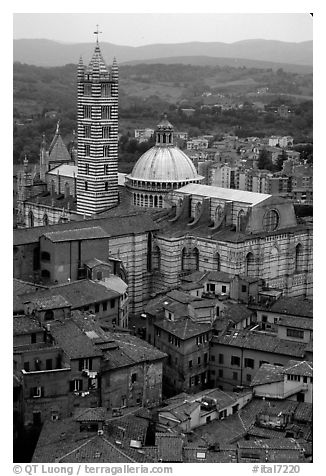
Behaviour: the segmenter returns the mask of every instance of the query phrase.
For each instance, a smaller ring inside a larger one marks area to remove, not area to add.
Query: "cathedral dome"
[[[138,160],[128,178],[135,180],[162,182],[189,182],[196,181],[203,178],[197,174],[195,166],[189,157],[177,147],[161,147],[156,145],[142,155]]]
[[[156,145],[143,154],[138,160],[130,174],[126,176],[126,186],[132,191],[133,203],[138,206],[160,208],[164,207],[164,197],[174,190],[190,183],[200,183],[204,177],[199,175],[192,161],[186,154],[173,144],[173,125],[167,120],[166,113],[161,121],[157,126],[156,131]]]

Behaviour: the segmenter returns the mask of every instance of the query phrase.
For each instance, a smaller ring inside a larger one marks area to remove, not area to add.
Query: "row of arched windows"
[[[30,210],[28,214],[28,226],[30,227],[34,227],[35,225],[35,219],[34,214],[32,210]],[[49,218],[47,214],[48,213],[44,213],[42,220],[43,224],[41,225],[46,226],[50,224]],[[60,217],[58,221],[58,223],[62,223],[68,220],[64,217]]]
[[[148,189],[154,189],[158,190],[160,189],[165,190],[174,189],[178,189],[190,183],[197,183],[201,182],[198,180],[194,180],[190,182],[154,182],[135,180],[130,179],[126,179],[127,182],[129,186],[137,188]]]
[[[197,247],[196,247],[189,251],[185,248],[182,249],[181,254],[181,271],[192,270],[199,270],[199,251]],[[161,251],[159,247],[155,246],[152,253],[152,261],[154,270],[160,270],[161,266]],[[216,271],[221,271],[221,259],[220,255],[217,251],[214,255],[214,267]]]
[[[185,248],[182,249],[181,254],[181,271],[194,270],[199,270],[199,249],[196,247],[189,251]],[[279,253],[276,247],[273,247],[270,253],[269,266],[269,277],[272,278],[278,277],[279,273]],[[252,252],[248,252],[245,258],[245,274],[250,277],[256,277],[258,272],[256,268],[256,263],[254,255]],[[299,243],[295,249],[295,272],[300,272],[304,271],[304,259],[303,246]],[[161,265],[161,253],[160,249],[157,245],[153,250],[153,269],[160,269]],[[213,256],[214,268],[217,271],[221,271],[221,256],[217,251]]]
[[[133,204],[137,206],[155,208],[162,208],[163,206],[163,199],[162,195],[156,195],[146,194],[134,193],[133,196]]]

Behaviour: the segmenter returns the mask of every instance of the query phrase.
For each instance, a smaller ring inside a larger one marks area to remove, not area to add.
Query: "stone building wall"
[[[150,407],[155,406],[160,404],[162,399],[162,360],[149,362],[142,362],[132,366],[122,367],[115,369],[103,369],[101,380],[101,390],[102,406],[109,408],[141,405]]]

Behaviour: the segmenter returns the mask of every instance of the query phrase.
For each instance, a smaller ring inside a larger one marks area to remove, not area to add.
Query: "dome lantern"
[[[157,126],[156,132],[156,145],[159,146],[173,146],[173,127],[171,123],[167,120],[167,115],[165,112],[161,121]]]

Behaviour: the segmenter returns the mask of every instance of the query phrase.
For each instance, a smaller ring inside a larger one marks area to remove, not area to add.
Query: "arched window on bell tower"
[[[157,125],[156,134],[156,145],[160,146],[164,146],[173,145],[173,127],[171,123],[167,120],[167,114],[165,113],[162,118],[161,122]]]

